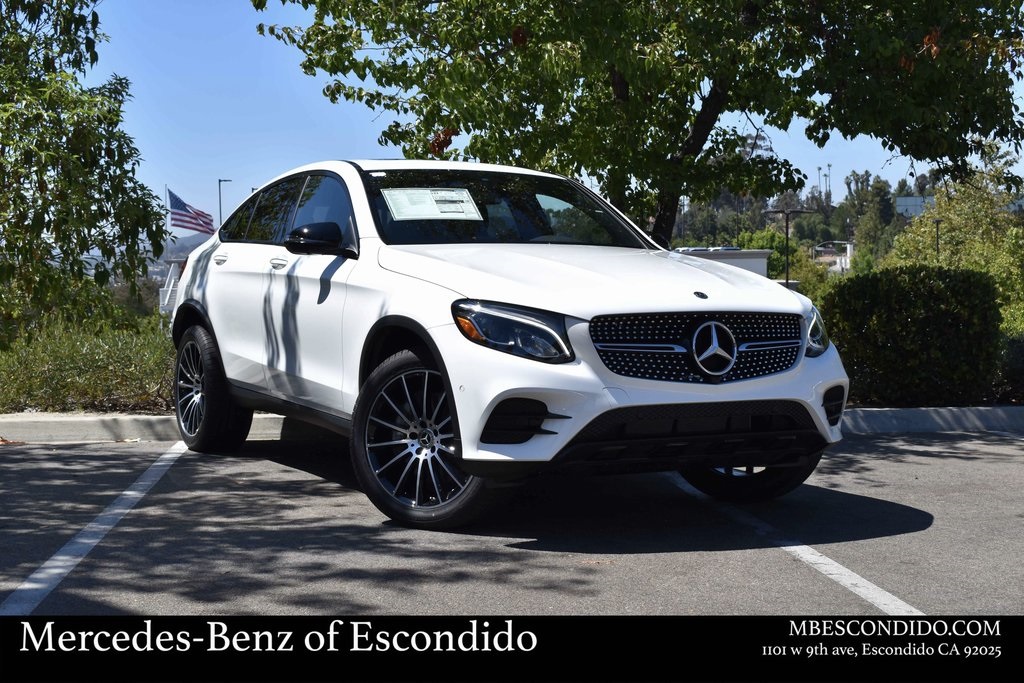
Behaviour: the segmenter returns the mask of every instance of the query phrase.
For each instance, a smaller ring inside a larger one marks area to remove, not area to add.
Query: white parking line
[[[720,509],[735,521],[750,527],[761,537],[808,565],[878,608],[885,614],[893,616],[924,616],[924,613],[807,545],[785,538],[780,531],[757,517],[733,505],[725,503],[716,503],[716,509]],[[696,497],[705,497],[682,479],[674,476],[672,480],[679,488]]]
[[[89,553],[151,489],[187,448],[184,443],[179,441],[157,459],[142,475],[97,517],[32,574],[0,604],[0,616],[26,616],[31,614],[38,606]]]

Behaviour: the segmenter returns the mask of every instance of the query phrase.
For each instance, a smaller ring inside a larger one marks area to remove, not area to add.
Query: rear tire
[[[174,395],[177,423],[182,440],[193,451],[216,453],[230,452],[238,449],[245,441],[251,426],[253,411],[238,406],[231,396],[216,343],[206,329],[200,326],[192,326],[185,331],[178,345],[174,376]]]
[[[353,468],[363,492],[382,513],[402,525],[428,529],[447,529],[465,525],[478,517],[494,500],[485,480],[465,473],[459,466],[459,433],[455,405],[447,391],[445,380],[431,362],[412,351],[403,350],[388,358],[373,371],[362,388],[355,406],[351,448]]]
[[[693,468],[680,470],[680,474],[693,486],[702,492],[716,499],[734,502],[754,502],[778,497],[790,492],[799,486],[814,472],[824,451],[819,451],[808,456],[805,460],[794,466],[756,467]]]

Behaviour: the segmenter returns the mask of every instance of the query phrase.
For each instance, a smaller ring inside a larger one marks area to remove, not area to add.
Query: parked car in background
[[[497,501],[507,485],[547,471],[616,473],[677,470],[698,489],[718,498],[748,500],[783,495],[808,478],[827,446],[838,441],[848,386],[847,374],[817,311],[805,297],[748,271],[662,249],[611,205],[575,180],[525,169],[480,164],[408,161],[328,161],[291,170],[265,184],[231,214],[217,234],[190,255],[180,282],[171,331],[177,348],[174,400],[182,439],[196,452],[226,452],[243,444],[255,409],[295,416],[344,435],[361,489],[382,512],[403,525],[446,529],[470,522]]]

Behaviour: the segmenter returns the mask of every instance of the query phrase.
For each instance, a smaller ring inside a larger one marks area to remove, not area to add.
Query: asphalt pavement
[[[0,441],[35,443],[126,441],[175,441],[179,438],[174,415],[144,415],[113,413],[58,413],[27,412],[0,415]],[[985,406],[981,407],[890,408],[850,408],[844,415],[843,431],[847,434],[897,434],[959,432],[1018,432],[1024,429],[1024,406]],[[276,415],[256,414],[249,437],[253,440],[278,439],[294,430],[305,432],[316,429]]]

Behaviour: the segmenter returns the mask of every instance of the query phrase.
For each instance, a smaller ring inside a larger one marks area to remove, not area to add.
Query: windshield
[[[393,245],[463,243],[561,243],[638,248],[650,248],[639,235],[599,199],[581,187],[564,179],[508,173],[434,170],[390,170],[365,173],[369,198],[382,240]]]

